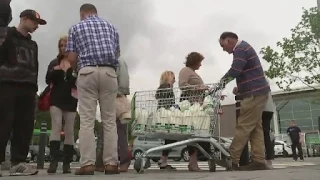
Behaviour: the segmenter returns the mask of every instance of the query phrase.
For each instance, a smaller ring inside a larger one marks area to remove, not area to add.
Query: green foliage
[[[266,76],[272,79],[277,79],[277,83],[278,87],[284,90],[290,90],[291,85],[296,82],[301,82],[306,85],[314,88],[313,85],[320,83],[320,38],[320,15],[318,8],[314,7],[307,10],[303,8],[303,13],[302,18],[298,25],[291,30],[291,37],[287,38],[283,38],[282,41],[277,42],[277,47],[281,48],[281,52],[277,52],[269,46],[262,48],[261,53],[263,57],[270,65],[269,69],[265,72]]]

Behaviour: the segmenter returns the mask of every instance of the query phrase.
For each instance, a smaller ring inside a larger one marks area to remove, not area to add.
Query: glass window
[[[304,111],[306,110],[302,111],[294,111],[293,114],[293,119],[306,119],[311,118],[311,111],[307,110],[309,111]]]
[[[314,129],[312,122],[313,124],[312,119],[295,119],[296,125],[303,131],[310,131],[314,130],[313,127]]]
[[[320,98],[316,98],[312,100],[311,99],[310,104],[312,109],[315,110],[320,110]]]
[[[290,122],[292,119],[288,120],[280,120],[280,124],[279,125],[281,128],[281,132],[286,132],[288,127],[289,127],[290,123]]]
[[[315,118],[320,117],[320,110],[312,110],[311,113],[312,113],[312,117]]]
[[[314,125],[318,126],[319,122],[319,121],[318,117],[313,117],[313,125]]]
[[[146,141],[160,141],[158,139],[154,138],[146,138]]]
[[[143,137],[139,137],[138,140],[140,141],[144,141],[146,139]]]
[[[279,115],[278,113],[279,116],[277,117],[281,120],[279,121],[286,120],[292,120],[293,118],[293,113],[291,112],[283,112],[281,110]]]
[[[309,100],[305,99],[300,99],[302,100],[291,100],[290,103],[292,104],[293,110],[293,111],[297,111],[300,110],[298,111],[305,110],[310,110],[310,107]]]
[[[280,103],[279,101],[278,105],[276,102],[277,110],[280,110],[280,112],[291,112],[292,111],[292,107],[290,103],[290,101],[285,101],[287,102],[282,102]]]

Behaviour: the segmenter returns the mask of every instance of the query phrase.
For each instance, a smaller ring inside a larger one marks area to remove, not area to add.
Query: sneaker
[[[18,163],[20,164],[11,167],[9,173],[10,171],[10,176],[27,176],[34,175],[38,174],[38,170],[36,169],[37,168],[26,163]]]

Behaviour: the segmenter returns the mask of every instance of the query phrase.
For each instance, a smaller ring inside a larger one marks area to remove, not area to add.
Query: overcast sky
[[[119,32],[120,36],[122,57],[127,61],[130,70],[132,91],[154,89],[158,87],[160,74],[166,70],[173,70],[178,77],[179,70],[184,67],[185,56],[193,50],[201,53],[206,57],[198,73],[206,83],[217,82],[231,66],[232,56],[222,51],[218,41],[220,34],[225,31],[233,31],[242,39],[247,41],[259,52],[262,47],[269,45],[274,47],[275,43],[283,37],[290,35],[290,29],[296,25],[301,19],[302,7],[308,8],[316,5],[316,0],[270,0],[266,1],[258,0],[183,0],[95,0],[88,1],[80,0],[13,0],[12,4],[14,21],[10,25],[18,25],[20,12],[25,9],[35,9],[43,19],[47,20],[48,24],[39,28],[33,35],[33,39],[37,41],[39,48],[39,62],[40,66],[39,79],[39,84],[41,91],[45,86],[44,78],[48,64],[57,54],[57,44],[59,37],[66,34],[71,26],[79,21],[79,7],[84,3],[91,3],[97,6],[99,15],[115,25]],[[229,84],[225,92],[228,96],[224,104],[233,103],[234,97],[231,92],[235,82]],[[272,91],[278,90],[272,81]],[[269,66],[263,61],[264,69]]]

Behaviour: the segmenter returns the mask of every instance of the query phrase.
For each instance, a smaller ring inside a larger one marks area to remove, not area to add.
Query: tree
[[[277,79],[277,83],[278,87],[284,90],[290,90],[291,85],[296,82],[301,82],[305,85],[311,87],[315,89],[314,85],[320,83],[320,14],[317,7],[313,7],[308,10],[303,8],[303,12],[302,19],[297,26],[291,29],[291,37],[287,38],[283,38],[282,41],[277,42],[277,47],[281,49],[281,52],[277,52],[269,46],[262,48],[261,53],[263,57],[270,65],[269,69],[265,72],[266,76],[272,79]]]

